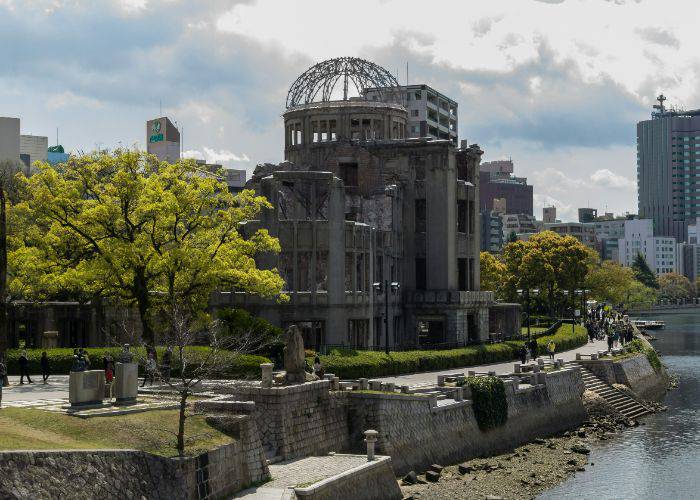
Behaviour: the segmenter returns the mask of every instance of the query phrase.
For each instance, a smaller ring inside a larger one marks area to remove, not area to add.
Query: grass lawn
[[[542,332],[548,329],[546,328],[548,327],[535,326],[531,326],[530,329],[531,334]],[[527,334],[527,326],[523,327],[521,327],[521,333],[523,334]]]
[[[178,419],[178,410],[157,410],[112,417],[96,417],[84,419],[63,414],[34,409],[14,408],[2,408],[0,412],[0,450],[31,449],[35,450],[46,449],[137,449],[168,457],[178,456],[175,448]],[[209,426],[201,415],[190,417],[186,420],[186,455],[192,455],[231,442],[231,437]]]

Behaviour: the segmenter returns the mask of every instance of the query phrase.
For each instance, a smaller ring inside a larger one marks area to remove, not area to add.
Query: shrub
[[[351,349],[332,349],[329,354],[320,357],[326,373],[332,373],[342,378],[351,379],[387,376],[418,372],[431,371],[510,361],[516,359],[518,350],[523,343],[522,341],[507,341],[502,343],[471,346],[456,349],[395,352],[386,353],[371,351],[359,351]],[[585,344],[588,340],[585,328],[578,326],[572,336],[570,325],[562,325],[555,334],[536,338],[542,352],[549,341],[554,340],[557,351],[568,350]]]
[[[646,357],[653,369],[657,372],[661,371],[662,366],[661,362],[655,349],[645,343],[639,339],[635,339],[627,345],[628,352],[636,352],[643,353]]]
[[[499,377],[468,377],[465,383],[470,387],[472,396],[474,414],[478,425],[481,430],[487,430],[504,425],[506,423],[508,415],[508,408],[504,385],[503,381]]]
[[[260,373],[259,364],[271,362],[268,358],[257,355],[240,355],[236,353],[224,351],[218,355],[225,361],[221,363],[221,369],[215,375],[222,378],[257,378]],[[73,348],[56,348],[52,349],[26,349],[29,362],[29,373],[40,373],[40,363],[41,353],[45,350],[49,358],[51,372],[55,374],[68,374],[73,362]],[[91,369],[103,369],[102,357],[109,354],[116,360],[122,349],[118,347],[95,347],[93,348],[85,348],[91,362]],[[8,374],[13,375],[19,374],[19,358],[22,351],[17,349],[13,349],[6,352],[6,363]],[[209,347],[203,346],[186,347],[189,363],[194,366],[203,360],[209,351]],[[179,367],[175,355],[173,355],[172,373],[174,377],[179,374]],[[158,347],[158,359],[161,360],[165,347]],[[138,354],[144,356],[144,349],[138,348],[132,350]]]

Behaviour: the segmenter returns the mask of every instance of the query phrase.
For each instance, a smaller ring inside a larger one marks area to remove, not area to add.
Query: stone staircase
[[[568,365],[579,366],[586,389],[591,391],[599,395],[614,407],[620,414],[629,419],[635,419],[641,416],[652,412],[652,410],[637,401],[623,392],[609,385],[594,374],[588,369],[571,361]]]

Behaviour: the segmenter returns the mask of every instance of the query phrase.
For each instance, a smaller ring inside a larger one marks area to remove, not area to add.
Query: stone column
[[[262,373],[261,380],[262,380],[261,385],[264,388],[269,388],[272,386],[273,376],[272,372],[273,372],[273,363],[264,363],[259,365]]]
[[[364,432],[365,438],[365,442],[367,446],[367,457],[368,461],[373,461],[375,458],[375,444],[377,440],[378,432],[375,430],[368,430]]]

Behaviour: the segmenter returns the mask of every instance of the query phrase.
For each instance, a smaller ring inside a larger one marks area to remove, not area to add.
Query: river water
[[[669,372],[679,378],[680,387],[667,393],[664,401],[669,411],[640,418],[644,424],[636,428],[628,429],[612,439],[593,446],[586,471],[578,473],[565,482],[541,495],[539,499],[700,499],[700,313],[692,314],[660,314],[653,317],[666,321],[666,328],[652,333],[658,340],[653,343],[662,356],[662,361],[668,368]]]

